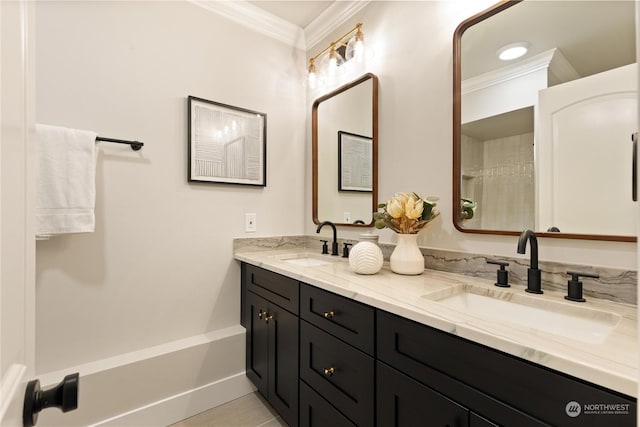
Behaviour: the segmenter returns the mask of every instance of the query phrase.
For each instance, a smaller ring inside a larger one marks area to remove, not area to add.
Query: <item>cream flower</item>
[[[404,207],[404,203],[396,197],[389,200],[386,206],[387,211],[390,216],[397,219],[401,217],[405,214]]]
[[[375,221],[375,226],[377,229],[388,228],[398,233],[405,234],[413,234],[417,233],[438,216],[439,212],[435,209],[437,197],[429,197],[425,199],[415,193],[403,193],[397,193],[385,204],[377,205],[383,212],[374,212],[373,216]]]
[[[407,201],[405,205],[405,213],[408,219],[416,219],[421,218],[423,211],[423,199],[417,199],[410,197]]]

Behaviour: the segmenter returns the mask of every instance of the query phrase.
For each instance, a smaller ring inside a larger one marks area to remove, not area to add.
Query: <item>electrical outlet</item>
[[[344,212],[343,215],[344,223],[351,223],[351,213],[349,212]]]
[[[254,213],[246,213],[245,216],[245,232],[256,232],[257,230],[257,225],[256,223],[257,219],[257,215]]]

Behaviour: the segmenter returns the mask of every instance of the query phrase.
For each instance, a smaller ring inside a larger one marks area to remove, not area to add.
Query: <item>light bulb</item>
[[[328,68],[328,71],[330,75],[334,75],[337,71],[338,65],[338,54],[334,44],[330,51],[330,52]]]
[[[330,50],[329,55],[328,70],[328,74],[331,76],[344,73],[346,69],[341,65],[345,64],[345,60],[339,51],[337,45],[333,43]]]
[[[317,87],[318,86],[318,82],[315,64],[313,59],[311,59],[308,71],[308,83],[309,87],[313,89]]]
[[[355,37],[354,56],[358,62],[362,62],[364,59],[364,52],[365,48],[364,43],[364,36],[359,26]]]

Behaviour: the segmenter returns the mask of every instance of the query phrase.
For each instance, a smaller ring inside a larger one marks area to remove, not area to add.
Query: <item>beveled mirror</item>
[[[373,212],[377,210],[378,105],[378,78],[374,75],[369,73],[315,100],[312,108],[313,220],[317,225],[323,221],[331,221],[335,224],[366,227],[373,225]]]
[[[471,233],[516,235],[526,228],[534,230],[538,236],[615,241],[636,241],[638,208],[632,200],[633,133],[637,132],[637,68],[635,52],[635,1],[540,1],[518,0],[501,2],[461,23],[454,34],[453,191],[453,221],[458,230]],[[515,44],[529,49],[523,57],[506,61],[499,59],[497,54]],[[478,204],[472,219],[465,219],[460,207],[461,199],[470,199]]]

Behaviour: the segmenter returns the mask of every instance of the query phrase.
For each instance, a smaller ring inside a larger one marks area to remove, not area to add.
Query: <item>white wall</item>
[[[70,370],[87,363],[106,359],[238,325],[240,309],[239,264],[232,258],[233,237],[296,234],[304,232],[305,95],[301,80],[304,66],[304,52],[256,33],[186,1],[139,2],[45,1],[36,3],[37,122],[93,130],[102,136],[144,141],[145,147],[137,153],[126,146],[101,143],[97,169],[96,233],[57,237],[37,243],[37,372]],[[187,99],[190,95],[267,113],[267,188],[187,183]],[[243,369],[244,342],[238,339],[233,354],[219,361]],[[245,212],[256,212],[258,233],[244,234]],[[202,367],[193,364],[194,377]]]
[[[385,201],[397,191],[415,191],[425,196],[436,195],[440,197],[438,205],[442,216],[421,233],[420,246],[516,257],[516,237],[492,236],[462,233],[455,229],[452,222],[452,115],[453,33],[460,22],[491,5],[493,1],[458,0],[452,1],[397,2],[383,1],[372,2],[331,36],[338,37],[357,22],[363,22],[366,41],[375,48],[375,57],[366,70],[378,75],[380,86],[379,113],[379,201]],[[564,262],[636,269],[636,244],[558,239],[539,239],[540,259]],[[307,105],[331,88],[323,86],[322,91],[307,91]],[[356,237],[362,230],[340,228],[339,237]],[[313,233],[314,227],[311,220],[309,195],[307,199],[307,233]],[[381,230],[381,242],[395,242],[395,236],[387,230]],[[353,74],[343,78],[353,79]],[[309,177],[307,189],[311,189]],[[310,146],[310,131],[307,140]]]

